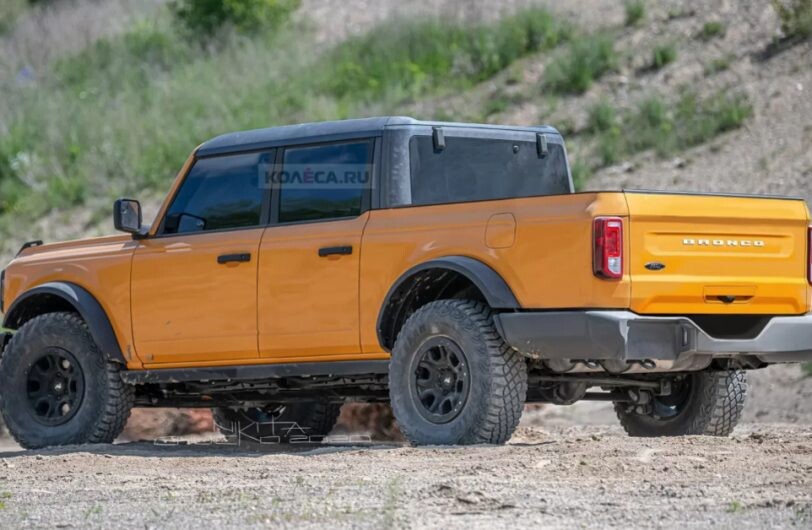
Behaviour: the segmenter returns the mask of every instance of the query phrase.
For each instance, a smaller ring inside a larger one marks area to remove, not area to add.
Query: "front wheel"
[[[437,444],[501,444],[508,440],[518,424],[526,397],[527,383],[527,366],[521,355],[506,345],[494,327],[491,309],[482,303],[465,300],[441,300],[424,305],[408,319],[397,337],[390,364],[390,399],[395,417],[406,439],[416,445]]]
[[[58,445],[93,443],[111,443],[123,429],[132,407],[134,395],[133,388],[122,381],[118,364],[106,360],[94,341],[85,322],[77,314],[60,312],[38,316],[25,323],[12,338],[0,360],[0,408],[8,430],[21,446],[32,449]]]
[[[739,422],[745,401],[747,386],[746,372],[738,370],[693,373],[677,377],[673,382],[671,395],[663,396],[655,396],[646,412],[642,414],[633,407],[623,403],[615,403],[615,410],[622,426],[630,436],[643,437],[677,436],[690,435],[728,436]]]

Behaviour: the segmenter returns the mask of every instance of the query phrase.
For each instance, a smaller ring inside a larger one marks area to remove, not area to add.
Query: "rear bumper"
[[[626,311],[564,311],[548,312],[503,313],[495,317],[497,327],[507,343],[520,352],[532,358],[582,360],[677,360],[693,354],[716,357],[753,356],[766,363],[812,361],[812,315],[774,317],[756,337],[744,339],[718,339],[711,337],[689,318],[645,316]]]

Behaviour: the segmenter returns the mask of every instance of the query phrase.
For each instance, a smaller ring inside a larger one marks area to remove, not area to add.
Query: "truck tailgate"
[[[804,201],[791,199],[625,192],[629,213],[629,237],[631,288],[631,310],[644,314],[801,314],[808,312],[807,248],[809,215]]]

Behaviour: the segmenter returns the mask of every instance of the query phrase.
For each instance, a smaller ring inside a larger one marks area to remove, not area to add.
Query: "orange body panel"
[[[762,198],[695,196],[626,193],[630,215],[629,244],[631,248],[630,270],[633,280],[631,310],[645,314],[691,314],[698,313],[788,315],[808,312],[807,249],[808,211],[803,201]],[[650,271],[644,266],[652,261],[665,264],[664,270]],[[723,303],[721,299],[727,296],[733,297],[733,303]]]
[[[257,357],[257,253],[264,228],[249,229],[142,239],[133,257],[132,278],[132,312],[133,332],[136,348],[145,365],[168,363],[228,360],[237,362]],[[219,255],[249,253],[254,259],[245,263],[218,264]]]
[[[414,266],[434,258],[455,255],[467,256],[482,261],[498,272],[510,287],[522,307],[535,309],[590,308],[626,308],[629,302],[630,284],[628,276],[619,281],[609,282],[597,279],[592,272],[592,218],[599,215],[627,216],[627,205],[622,193],[585,193],[580,194],[405,208],[373,211],[364,233],[361,269],[361,337],[364,353],[381,351],[376,330],[378,315],[388,291],[401,275]],[[503,228],[506,217],[512,215],[516,222],[515,239],[512,245],[502,248],[489,248],[486,235],[489,219],[497,215]]]
[[[359,259],[361,255],[361,236],[368,218],[368,213],[353,219],[268,227],[262,240],[259,257],[259,350],[262,357],[277,360],[281,358],[316,357],[322,360],[336,360],[348,355],[357,356],[361,353],[358,328],[359,316]],[[319,248],[351,246],[351,254],[319,257]]]
[[[71,282],[94,294],[109,318],[129,368],[134,369],[141,368],[142,364],[136,353],[132,338],[130,311],[130,272],[132,256],[137,244],[130,236],[122,235],[87,240],[59,243],[28,249],[18,256],[6,270],[5,308],[9,308],[12,302],[23,293],[41,284],[56,281]]]
[[[51,281],[69,281],[86,289],[97,298],[109,317],[130,369],[333,360],[386,359],[377,337],[377,320],[388,291],[407,270],[430,259],[455,255],[479,259],[503,277],[524,309],[631,309],[639,313],[798,314],[809,311],[811,294],[806,280],[808,212],[803,202],[733,197],[705,197],[609,192],[374,210],[353,219],[131,240],[129,235],[33,247],[15,259],[6,271],[5,307],[32,287]],[[597,279],[592,272],[592,228],[594,216],[620,216],[625,222],[623,279],[615,281]],[[219,265],[218,254],[251,253],[250,262]],[[319,257],[320,247],[352,246],[352,254]],[[726,241],[725,245],[687,245],[686,240]],[[657,261],[666,265],[662,270],[649,270],[645,265]],[[733,297],[733,303],[721,303],[720,297]]]

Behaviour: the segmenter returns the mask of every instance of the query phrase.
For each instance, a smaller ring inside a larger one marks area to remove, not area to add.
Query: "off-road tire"
[[[341,404],[315,401],[305,401],[285,404],[283,409],[276,411],[283,405],[270,405],[264,408],[235,409],[227,408],[212,408],[215,423],[219,431],[230,440],[235,440],[246,445],[258,445],[278,443],[287,443],[293,440],[303,441],[328,435],[334,427],[340,412]]]
[[[125,384],[120,377],[121,365],[105,359],[95,342],[84,320],[74,313],[59,312],[40,315],[28,321],[15,333],[0,359],[0,410],[9,432],[21,446],[31,449],[61,445],[93,443],[111,443],[123,430],[133,405],[134,393],[132,386]],[[28,403],[26,378],[28,372],[45,351],[54,349],[68,351],[76,361],[83,375],[83,393],[75,411],[67,422],[59,425],[44,425],[37,420]]]
[[[410,316],[398,334],[392,353],[389,380],[390,399],[394,415],[405,438],[414,445],[487,444],[503,444],[510,438],[520,420],[527,393],[527,364],[523,357],[504,342],[494,326],[492,310],[482,302],[454,299],[435,301],[423,306]],[[445,423],[431,422],[420,409],[421,404],[412,380],[416,359],[424,345],[438,337],[452,340],[464,354],[470,374],[467,397],[456,416]]]
[[[658,419],[649,415],[642,415],[628,411],[628,406],[623,403],[615,403],[615,410],[622,426],[630,436],[639,437],[681,436],[688,435],[727,436],[731,434],[741,417],[747,391],[747,383],[746,372],[741,370],[699,372],[688,375],[691,379],[690,394],[685,404],[676,416],[666,419]]]

